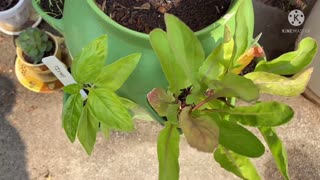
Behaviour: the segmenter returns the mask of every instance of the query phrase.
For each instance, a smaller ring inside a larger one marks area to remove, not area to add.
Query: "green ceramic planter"
[[[108,42],[109,52],[107,63],[111,63],[124,56],[137,52],[142,53],[142,58],[137,68],[123,86],[118,92],[120,95],[132,100],[147,109],[158,121],[163,121],[152,109],[149,105],[146,99],[146,94],[154,88],[159,87],[166,88],[167,84],[159,62],[154,53],[149,42],[149,35],[131,30],[118,24],[107,16],[98,8],[93,0],[65,0],[64,11],[63,18],[59,20],[52,18],[42,11],[36,2],[36,0],[32,0],[33,7],[48,23],[60,32],[64,36],[66,44],[72,56],[77,55],[85,45],[103,34],[107,34],[109,38]],[[217,21],[206,28],[196,32],[197,37],[200,39],[207,55],[215,46],[219,40],[220,42],[225,23],[233,30],[235,21],[235,14],[241,2],[246,1],[249,5],[246,12],[249,14],[247,21],[253,22],[253,10],[251,0],[233,0],[227,14]],[[210,33],[214,30],[214,33]]]

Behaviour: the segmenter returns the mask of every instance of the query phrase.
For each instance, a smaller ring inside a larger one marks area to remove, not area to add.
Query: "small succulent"
[[[16,40],[16,42],[17,46],[21,48],[25,54],[33,60],[33,64],[40,64],[45,52],[49,52],[53,47],[53,43],[49,40],[49,36],[43,31],[37,28],[29,28],[24,31],[25,32],[20,33],[19,37]]]

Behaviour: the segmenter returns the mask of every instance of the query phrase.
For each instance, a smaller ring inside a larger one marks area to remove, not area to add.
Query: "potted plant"
[[[0,30],[4,32],[14,32],[23,30],[24,25],[27,21],[29,17],[29,15],[30,3],[26,0],[2,0],[0,4]]]
[[[56,56],[59,60],[61,57],[61,49],[58,42],[56,37],[51,34],[51,33],[43,31],[37,28],[29,28],[21,33],[16,40],[16,50],[17,56],[15,68],[16,68],[16,75],[21,84],[25,87],[33,91],[46,93],[62,87],[61,83],[54,75],[42,62],[42,57],[52,56]]]
[[[263,93],[289,97],[298,95],[304,92],[314,68],[305,69],[311,62],[317,51],[317,42],[311,38],[306,38],[301,41],[296,51],[287,53],[269,62],[264,59],[256,60],[255,57],[264,57],[263,49],[257,43],[259,37],[252,41],[247,41],[247,36],[252,36],[247,29],[249,27],[243,20],[244,13],[241,7],[236,14],[235,35],[231,35],[229,28],[225,26],[224,40],[206,57],[200,42],[189,28],[172,15],[166,15],[167,32],[157,29],[151,32],[150,41],[160,61],[169,85],[168,89],[156,88],[148,94],[148,101],[160,116],[166,117],[165,128],[159,133],[158,142],[159,179],[179,179],[179,143],[180,139],[179,130],[182,131],[189,145],[203,152],[213,153],[214,159],[225,169],[244,179],[260,179],[259,174],[248,158],[258,158],[264,153],[265,149],[261,142],[249,131],[244,127],[249,126],[258,128],[269,148],[284,179],[289,179],[288,162],[285,148],[276,134],[276,127],[286,123],[293,117],[294,112],[289,106],[278,102],[259,102],[259,95]],[[237,106],[234,98],[247,102],[247,106]],[[290,78],[284,76],[295,74]],[[250,72],[245,68],[251,68]]]
[[[294,114],[293,109],[287,105],[276,101],[266,102],[259,101],[259,96],[264,93],[288,97],[300,95],[305,90],[314,68],[306,68],[311,62],[317,51],[317,42],[311,38],[305,38],[299,43],[299,47],[296,51],[287,53],[271,61],[266,61],[262,47],[257,44],[259,37],[252,40],[252,32],[248,28],[253,27],[242,17],[246,16],[245,8],[241,8],[242,4],[236,13],[234,32],[229,27],[225,25],[222,41],[217,43],[215,47],[207,57],[200,41],[190,28],[174,16],[169,14],[165,15],[166,32],[160,29],[153,30],[150,35],[150,42],[159,60],[168,84],[168,88],[156,87],[148,93],[147,97],[148,102],[160,117],[164,119],[164,129],[159,133],[158,141],[159,179],[179,179],[179,144],[182,132],[189,145],[203,152],[212,153],[215,160],[225,169],[244,179],[261,179],[250,159],[259,157],[266,151],[263,143],[250,131],[245,127],[252,127],[257,128],[264,138],[284,179],[289,179],[288,168],[288,161],[285,148],[276,133],[276,127],[289,122]],[[73,142],[77,136],[87,153],[91,153],[95,142],[96,134],[100,129],[107,137],[110,130],[128,131],[133,129],[132,121],[128,115],[127,99],[121,98],[113,93],[121,87],[130,74],[141,70],[138,63],[140,55],[136,54],[126,57],[114,62],[107,66],[103,66],[107,52],[106,36],[102,36],[87,46],[74,60],[71,71],[77,82],[64,88],[65,92],[71,95],[64,105],[63,114],[63,125],[69,139]],[[235,102],[236,98],[248,103],[244,106],[238,106]],[[79,92],[83,89],[87,91],[88,97],[82,97]],[[251,70],[246,69],[253,66]]]
[[[320,41],[320,27],[319,23],[315,23],[317,22],[317,18],[320,15],[318,9],[320,8],[320,4],[318,0],[312,10],[303,28],[303,30],[299,38],[297,39],[305,38],[303,37],[309,36],[314,38],[318,41]],[[310,82],[306,91],[304,94],[311,100],[319,105],[320,105],[320,88],[319,84],[320,70],[318,65],[320,60],[320,57],[318,53],[314,61],[313,61],[311,65],[315,68],[315,71],[312,76],[310,80]]]
[[[149,36],[148,34],[135,31],[123,26],[116,22],[103,12],[97,5],[95,0],[64,1],[64,13],[62,19],[55,19],[42,10],[37,0],[33,0],[33,6],[38,13],[51,25],[63,34],[68,48],[72,56],[79,54],[83,47],[90,42],[103,34],[107,34],[109,38],[108,45],[110,52],[107,63],[111,63],[128,54],[138,52],[142,52],[141,62],[137,68],[143,70],[135,71],[119,90],[120,94],[136,102],[140,105],[147,109],[156,116],[157,116],[148,104],[145,98],[147,93],[156,86],[166,87],[167,85],[163,72],[160,67],[159,62],[155,61],[156,56],[149,42]],[[245,21],[253,23],[253,14],[252,1],[248,0],[232,0],[226,12],[221,18],[202,29],[196,32],[196,36],[200,39],[204,47],[206,54],[209,54],[216,44],[215,42],[221,41],[221,34],[223,34],[224,25],[228,24],[231,29],[234,29],[235,13],[241,3],[245,4],[243,7],[246,11]],[[137,8],[146,8],[141,6]],[[152,72],[153,76],[149,76]],[[213,29],[215,33],[212,33]]]

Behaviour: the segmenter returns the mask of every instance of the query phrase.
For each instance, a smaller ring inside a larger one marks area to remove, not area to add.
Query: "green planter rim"
[[[149,41],[149,34],[147,34],[135,31],[121,25],[112,19],[108,16],[96,5],[95,0],[87,0],[87,2],[91,9],[95,12],[97,16],[99,16],[101,20],[107,23],[117,29],[123,33],[128,34],[139,39]],[[214,30],[215,28],[220,26],[221,25],[225,24],[226,20],[230,19],[235,13],[239,5],[242,0],[232,0],[228,10],[227,10],[226,14],[221,17],[221,18],[205,28],[199,31],[195,32],[196,36],[202,36],[207,34]]]

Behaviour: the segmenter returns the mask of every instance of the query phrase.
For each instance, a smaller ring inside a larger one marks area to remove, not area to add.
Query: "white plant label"
[[[64,86],[66,86],[72,84],[76,84],[76,82],[72,76],[68,71],[63,63],[58,59],[54,56],[50,56],[42,59],[42,61],[50,70],[60,81]],[[84,90],[80,90],[80,93],[83,98],[87,98],[87,95],[85,91]]]

